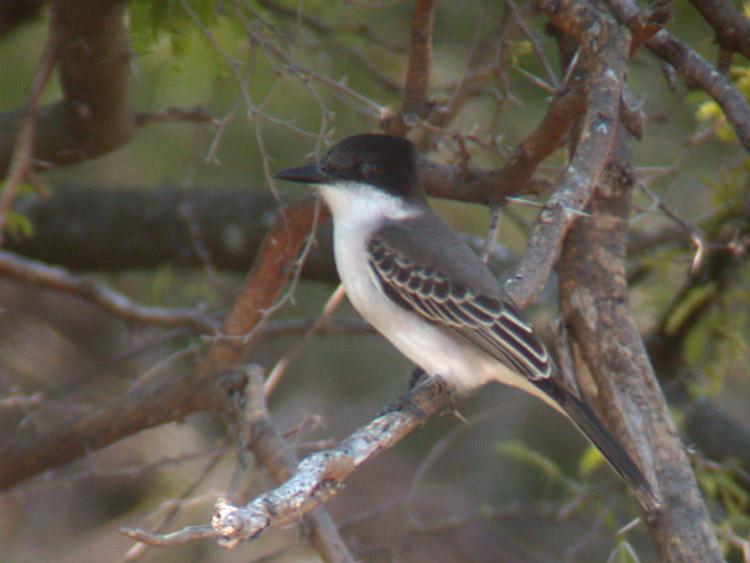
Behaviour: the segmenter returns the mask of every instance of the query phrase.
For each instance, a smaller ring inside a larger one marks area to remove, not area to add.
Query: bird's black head
[[[281,171],[274,176],[280,179],[313,184],[335,184],[350,181],[370,184],[394,195],[405,197],[418,195],[416,176],[416,154],[413,144],[405,138],[382,134],[362,134],[345,138],[331,148],[324,158],[312,165]]]

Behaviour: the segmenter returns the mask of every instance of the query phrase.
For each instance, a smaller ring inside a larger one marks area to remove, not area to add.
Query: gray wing
[[[552,366],[547,352],[519,311],[510,299],[470,289],[466,283],[449,278],[436,265],[428,266],[418,264],[403,254],[399,254],[381,237],[376,234],[368,242],[369,264],[385,293],[399,305],[465,340],[496,359],[515,372],[535,382],[549,378],[552,372]]]
[[[369,265],[384,292],[401,307],[448,331],[488,354],[533,383],[556,402],[593,444],[597,446],[612,466],[635,491],[644,507],[658,505],[660,499],[637,465],[591,409],[573,393],[555,373],[553,365],[545,349],[535,336],[519,310],[505,294],[498,282],[464,244],[435,217],[429,215],[421,219],[420,228],[407,230],[395,225],[377,231],[368,242]],[[393,241],[397,241],[401,252],[395,251]],[[434,244],[435,239],[442,241],[440,246]]]
[[[660,501],[649,481],[618,441],[590,408],[570,391],[554,375],[553,366],[545,349],[534,335],[530,326],[510,299],[504,296],[500,287],[479,282],[469,289],[469,281],[454,269],[456,245],[449,241],[448,255],[453,254],[453,264],[442,259],[428,266],[418,264],[412,259],[393,250],[383,238],[378,238],[377,233],[368,242],[370,266],[385,293],[399,305],[465,340],[496,359],[517,373],[525,377],[557,402],[563,410],[583,433],[602,453],[612,466],[635,491],[641,503],[647,507],[657,505]],[[452,274],[450,279],[441,271],[441,267]]]

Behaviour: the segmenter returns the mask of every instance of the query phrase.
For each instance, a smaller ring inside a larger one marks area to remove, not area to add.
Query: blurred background
[[[274,171],[304,163],[346,135],[376,130],[384,111],[400,106],[412,7],[411,2],[228,2],[128,1],[126,20],[132,47],[132,104],[136,112],[202,106],[215,121],[166,120],[142,127],[119,149],[73,166],[56,167],[36,174],[49,196],[30,190],[16,202],[17,218],[4,246],[26,256],[91,276],[144,305],[196,310],[219,322],[235,299],[260,241],[281,206],[306,194],[270,179]],[[327,506],[356,557],[371,561],[652,561],[656,557],[642,522],[625,529],[639,514],[635,501],[573,428],[549,408],[513,390],[492,385],[456,402],[457,412],[431,418],[424,428],[358,470]],[[719,412],[740,445],[750,423],[748,314],[750,274],[746,264],[732,266],[731,277],[695,319],[694,304],[708,292],[675,298],[688,276],[696,252],[675,216],[718,241],[747,229],[747,156],[709,97],[670,75],[655,57],[641,50],[628,69],[630,91],[645,116],[643,138],[633,145],[638,187],[632,219],[631,301],[644,335],[691,320],[678,349],[686,372],[664,374],[663,383],[688,444],[706,429],[701,412]],[[275,484],[237,442],[236,422],[216,413],[201,413],[139,433],[10,487],[0,493],[0,561],[316,561],[297,525],[268,530],[259,540],[227,552],[209,540],[158,550],[137,548],[116,530],[123,525],[166,530],[207,523],[218,495],[246,502]],[[0,288],[0,443],[21,431],[58,424],[150,378],[190,372],[207,341],[191,327],[138,326],[106,312],[85,299],[2,276]],[[415,140],[437,161],[455,164],[469,154],[472,166],[497,168],[542,119],[550,99],[544,60],[560,80],[557,48],[541,17],[528,6],[481,1],[439,3],[435,11],[431,100],[454,111],[442,125],[416,127]],[[336,444],[408,389],[412,366],[376,334],[353,322],[357,316],[345,302],[336,312],[329,331],[316,336],[293,363],[268,402],[269,414],[301,455]],[[330,225],[322,225],[305,271],[247,360],[269,371],[303,336],[299,324],[317,317],[337,284],[330,253]],[[22,107],[48,35],[51,8],[41,3],[29,19],[9,27],[0,38],[0,112]],[[696,447],[695,462],[716,519],[740,536],[748,534],[747,466],[735,457],[707,458]],[[493,261],[500,277],[511,274],[544,195],[508,203]],[[676,2],[670,30],[711,62],[719,51],[707,25],[687,2]],[[440,200],[431,202],[445,219],[478,245],[487,229],[487,207]],[[555,282],[528,314],[547,338],[556,314]],[[541,166],[539,175],[554,183],[566,158],[561,149]],[[54,75],[39,100],[42,105],[61,99],[61,85]],[[731,74],[740,89],[748,87],[747,60]],[[734,205],[739,218],[711,223]],[[737,547],[726,547],[731,559],[742,561]],[[211,252],[223,244],[234,252]]]

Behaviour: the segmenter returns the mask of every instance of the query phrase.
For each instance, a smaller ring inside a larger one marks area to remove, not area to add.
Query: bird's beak
[[[277,179],[310,184],[324,184],[331,183],[332,177],[322,171],[317,162],[309,165],[287,169],[276,173],[274,176]]]

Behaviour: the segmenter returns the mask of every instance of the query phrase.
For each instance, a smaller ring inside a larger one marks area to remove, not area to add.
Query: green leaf
[[[579,471],[581,475],[588,476],[605,462],[605,459],[599,450],[592,445],[589,445],[579,461]]]
[[[560,466],[547,456],[540,452],[531,448],[516,440],[496,444],[496,449],[501,455],[505,455],[517,461],[528,464],[539,469],[548,477],[555,481],[567,484],[568,480]]]
[[[20,239],[32,237],[35,232],[35,228],[33,222],[26,216],[11,209],[6,217],[5,230],[9,235],[15,239]]]

